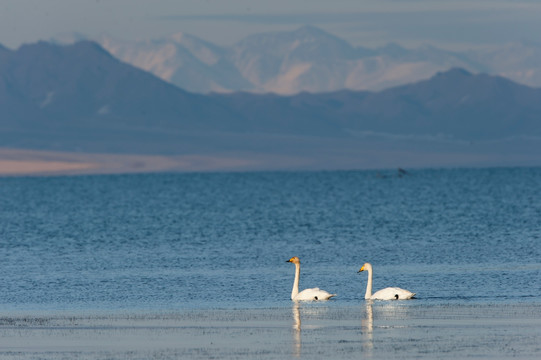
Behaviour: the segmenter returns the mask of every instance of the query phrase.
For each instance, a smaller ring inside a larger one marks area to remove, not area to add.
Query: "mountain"
[[[122,60],[149,71],[182,88],[196,92],[223,92],[246,91],[257,93],[295,94],[303,91],[316,92],[326,92],[344,89],[357,90],[377,90],[429,77],[438,71],[446,70],[452,67],[463,67],[477,72],[477,68],[457,55],[450,52],[439,51],[439,57],[422,58],[427,49],[421,49],[419,53],[401,48],[403,57],[397,56],[398,45],[390,45],[381,49],[356,48],[339,38],[313,26],[304,26],[294,31],[258,34],[249,36],[228,48],[212,47],[216,65],[211,66],[203,62],[195,63],[190,55],[192,51],[189,47],[169,39],[158,41],[169,48],[182,46],[184,51],[169,51],[166,55],[157,49],[153,51],[154,56],[148,56],[148,42],[124,43],[123,50],[113,44],[119,43],[109,38],[108,41],[98,41],[110,52]],[[198,47],[211,48],[209,43],[191,36]],[[192,74],[192,80],[187,76],[174,78],[170,75],[178,72]],[[203,80],[193,81],[193,74],[197,74]],[[167,75],[156,68],[168,69]]]
[[[364,90],[377,91],[429,78],[438,72],[458,67],[474,73],[485,73],[503,76],[523,84],[541,87],[541,46],[532,43],[510,44],[500,47],[459,52],[448,51],[425,45],[411,50],[392,43],[379,48],[354,47],[342,39],[313,26],[305,26],[293,31],[277,32],[251,35],[231,46],[221,47],[191,35],[179,33],[161,39],[131,42],[116,40],[110,37],[103,36],[95,40],[117,58],[152,73],[166,81],[186,90],[197,93],[246,91],[256,93],[273,93],[289,95],[305,91],[317,93],[344,90]],[[70,43],[81,38],[81,34],[63,34],[55,40]]]
[[[437,74],[430,79],[377,92],[344,90],[330,93],[302,93],[290,96],[241,92],[236,93],[203,95],[186,92],[148,73],[116,59],[96,43],[83,41],[66,47],[43,42],[23,46],[14,51],[0,47],[0,147],[92,153],[234,156],[260,169],[284,168],[286,163],[297,168],[339,168],[388,166],[395,163],[418,166],[470,163],[475,160],[479,164],[541,164],[541,90],[517,84],[504,78],[455,69]]]
[[[80,150],[94,151],[103,143],[103,151],[122,151],[118,143],[101,141],[102,137],[125,136],[126,132],[136,139],[151,136],[153,132],[166,132],[205,128],[220,129],[225,121],[228,128],[235,128],[235,120],[228,110],[214,105],[203,96],[186,92],[146,72],[119,61],[94,42],[82,41],[69,46],[59,46],[44,42],[22,46],[16,51],[10,52],[0,63],[0,113],[3,142],[4,146],[43,147],[56,146],[62,150],[67,142],[79,145],[69,145]],[[20,136],[9,136],[10,132]]]
[[[291,94],[306,91],[319,92],[322,88],[325,91],[341,89],[347,77],[349,68],[348,62],[352,61],[357,56],[357,51],[346,42],[315,27],[305,26],[293,32],[288,32],[252,35],[234,45],[228,52],[228,58],[248,81],[253,84],[256,90],[262,92],[272,92],[280,94]]]
[[[483,74],[475,75],[462,69],[453,69],[437,74],[428,80],[389,89],[379,92],[362,92],[344,91],[322,94],[312,94],[306,93],[287,97],[240,94],[214,96],[228,100],[223,103],[255,122],[266,118],[269,123],[274,119],[274,124],[288,122],[307,123],[299,126],[309,126],[307,122],[322,121],[332,123],[345,132],[367,132],[398,135],[437,136],[466,141],[493,140],[503,139],[512,136],[541,136],[541,89],[535,89],[515,83],[504,78]]]
[[[101,45],[116,57],[137,67],[150,72],[166,81],[193,92],[205,93],[211,91],[221,92],[233,89],[251,89],[252,85],[242,77],[238,69],[225,59],[225,50],[217,46],[188,34],[178,33],[161,40],[145,41],[138,42],[136,46],[132,43],[120,41],[104,36],[98,40]]]
[[[484,69],[485,72],[499,75],[520,83],[534,87],[541,87],[541,45],[530,42],[524,42],[520,43],[510,43],[496,48],[465,52],[465,56],[480,64],[485,64]]]
[[[504,78],[482,74],[474,75],[462,69],[454,69],[437,74],[429,80],[390,89],[368,96],[349,113],[350,120],[345,126],[359,130],[367,128],[384,132],[392,128],[394,133],[408,134],[409,133],[431,135],[440,134],[463,140],[480,140],[501,139],[509,136],[532,135],[541,135],[541,118],[538,114],[541,109],[541,90],[517,84]]]

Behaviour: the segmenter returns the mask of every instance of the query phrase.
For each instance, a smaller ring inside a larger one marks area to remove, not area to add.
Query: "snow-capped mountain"
[[[377,91],[429,78],[436,73],[458,67],[474,73],[486,73],[503,76],[520,83],[536,87],[541,86],[541,47],[535,44],[509,44],[498,48],[473,50],[462,52],[447,51],[428,45],[413,49],[408,49],[392,43],[380,48],[355,47],[342,39],[313,26],[305,26],[293,31],[265,33],[248,36],[230,47],[222,47],[188,34],[179,33],[159,39],[129,42],[103,36],[94,40],[116,57],[123,61],[150,72],[164,80],[186,90],[199,93],[247,91],[257,93],[273,93],[289,95],[305,91],[314,93],[335,91],[344,89]],[[82,39],[80,33],[69,36],[64,34],[56,40],[63,43]]]

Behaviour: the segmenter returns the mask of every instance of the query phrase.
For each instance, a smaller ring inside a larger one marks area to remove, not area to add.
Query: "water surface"
[[[60,340],[67,333],[87,339],[84,328],[98,336],[85,346],[91,348],[107,338],[126,337],[131,344],[139,344],[137,319],[141,316],[145,323],[157,315],[165,322],[156,331],[170,340],[195,337],[202,326],[206,335],[211,328],[198,324],[205,315],[229,317],[236,324],[248,315],[247,326],[237,337],[252,357],[259,341],[245,336],[265,322],[262,332],[271,334],[262,355],[281,355],[271,348],[284,336],[291,337],[293,310],[290,297],[294,267],[284,261],[295,255],[301,257],[301,288],[318,286],[339,296],[324,305],[302,305],[300,315],[312,320],[306,320],[306,343],[320,346],[328,339],[353,350],[344,353],[344,359],[366,347],[362,321],[369,321],[363,298],[367,274],[356,272],[365,261],[374,265],[374,289],[397,285],[417,293],[417,300],[393,305],[374,304],[374,352],[380,339],[387,347],[396,340],[412,358],[419,354],[409,344],[439,344],[426,354],[446,352],[468,355],[491,355],[502,342],[461,350],[452,347],[467,342],[467,335],[485,331],[499,339],[502,326],[511,330],[518,348],[536,354],[528,339],[540,340],[530,330],[538,328],[541,287],[541,168],[503,168],[485,169],[414,170],[403,176],[394,171],[279,172],[259,173],[171,174],[56,177],[17,177],[0,179],[0,270],[3,275],[0,294],[0,328],[8,340],[20,328],[20,339],[34,338],[42,320],[46,339],[54,338],[55,320],[60,316]],[[225,325],[210,333],[215,341],[232,330]],[[404,329],[394,323],[410,311],[414,314]],[[470,322],[477,306],[486,327]],[[450,343],[434,338],[446,328]],[[158,346],[138,354],[154,354],[162,349]],[[178,354],[198,358],[181,346]],[[244,357],[235,346],[230,357]],[[196,324],[191,327],[186,319],[191,313]],[[505,314],[500,322],[495,314],[501,310]],[[118,316],[128,325],[116,325]],[[218,344],[208,351],[219,353]],[[384,310],[396,306],[399,312]]]

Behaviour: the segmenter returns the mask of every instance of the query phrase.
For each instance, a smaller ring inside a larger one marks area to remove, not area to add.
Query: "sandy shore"
[[[96,359],[146,359],[150,358],[169,359],[181,358],[200,359],[239,359],[328,358],[337,359],[370,358],[378,359],[389,358],[411,359],[458,358],[472,357],[498,359],[515,358],[532,359],[541,357],[541,304],[453,305],[427,305],[411,301],[378,303],[343,307],[335,303],[303,304],[271,309],[195,310],[156,314],[143,313],[121,314],[105,313],[91,314],[43,314],[39,315],[11,314],[0,314],[0,359],[28,359],[39,358],[54,359],[73,358]]]
[[[231,170],[239,170],[247,168],[257,168],[258,164],[256,160],[245,159],[233,156],[189,155],[167,156],[107,154],[72,153],[64,152],[40,151],[17,149],[0,148],[0,176],[37,175],[69,175],[92,174],[139,173],[173,171],[182,172]]]

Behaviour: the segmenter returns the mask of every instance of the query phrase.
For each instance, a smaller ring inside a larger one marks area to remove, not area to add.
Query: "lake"
[[[162,174],[0,178],[0,270],[3,275],[0,285],[0,358],[150,358],[255,358],[306,357],[329,352],[336,358],[397,356],[410,357],[494,356],[495,348],[502,354],[528,358],[541,354],[541,261],[541,168],[491,168],[487,169],[436,169],[401,171],[353,171]],[[365,261],[374,266],[374,290],[395,285],[417,293],[416,300],[369,303],[364,300],[367,274],[357,272]],[[301,258],[300,289],[318,286],[338,296],[327,302],[294,304],[290,299],[295,266],[285,261],[294,256]],[[502,350],[503,329],[507,329],[510,339],[521,339]],[[303,334],[302,351],[296,351],[296,334]],[[372,348],[366,334],[372,322]],[[299,326],[294,318],[305,319]],[[397,340],[402,348],[393,347]]]

